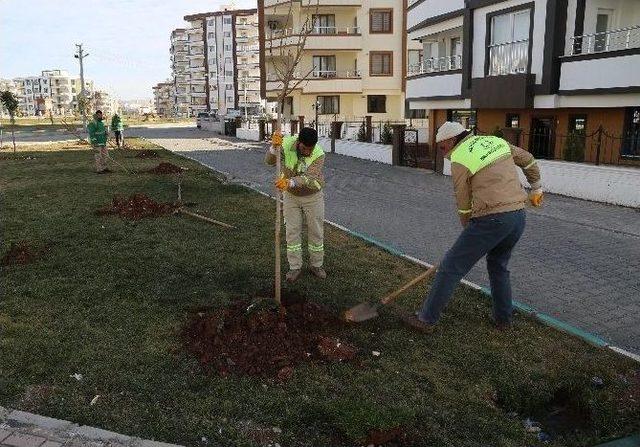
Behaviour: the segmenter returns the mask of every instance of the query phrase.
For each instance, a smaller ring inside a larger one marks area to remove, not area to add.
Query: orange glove
[[[529,199],[531,203],[534,207],[541,207],[543,203],[544,195],[542,189],[538,189],[531,191],[529,194]]]
[[[272,135],[271,143],[273,147],[277,147],[282,145],[283,139],[283,137],[281,133],[275,132]]]
[[[279,190],[284,192],[288,190],[290,186],[290,181],[282,176],[277,180],[276,179],[275,185]]]

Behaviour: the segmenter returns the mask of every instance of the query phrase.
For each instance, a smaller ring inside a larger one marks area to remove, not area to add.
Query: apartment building
[[[261,109],[261,100],[259,92],[260,80],[258,26],[257,11],[253,9],[238,10],[223,6],[220,11],[188,15],[183,18],[190,24],[186,30],[188,50],[186,56],[190,77],[188,86],[185,90],[191,116],[200,111],[211,111],[221,115],[226,115],[232,111],[253,114],[259,113]]]
[[[336,117],[341,120],[360,120],[369,115],[375,120],[396,120],[405,118],[405,72],[410,54],[412,58],[420,57],[421,46],[418,42],[405,40],[406,18],[406,2],[395,0],[303,0],[293,3],[289,17],[289,4],[276,0],[258,0],[261,38],[261,56],[264,60],[262,95],[268,100],[275,100],[282,88],[276,68],[279,67],[279,59],[291,57],[287,54],[300,41],[300,34],[307,34],[301,61],[296,68],[294,83],[301,81],[286,101],[284,113],[287,119],[303,116],[306,122],[314,121],[317,110],[320,120],[328,120]]]
[[[172,30],[170,41],[171,39],[170,55],[171,53],[171,65],[173,84],[173,90],[171,95],[172,103],[171,111],[166,113],[174,116],[183,117],[189,116],[190,110],[190,89],[191,73],[189,69],[189,59],[186,57],[189,51],[187,30],[183,28]]]
[[[19,108],[23,115],[29,116],[46,114],[50,112],[57,115],[72,114],[77,108],[77,98],[80,91],[81,82],[79,78],[72,78],[67,71],[55,69],[42,71],[40,76],[34,76],[14,78],[17,90],[17,94],[20,104]],[[93,81],[85,80],[85,88],[88,93],[92,94],[94,87]]]
[[[154,103],[157,116],[165,117],[174,116],[175,109],[174,92],[174,81],[168,81],[160,83],[153,87]]]
[[[600,161],[616,164],[634,164],[640,160],[640,19],[640,1],[634,0],[413,0],[408,7],[407,30],[409,39],[421,42],[424,56],[416,63],[408,64],[407,95],[410,109],[430,109],[430,129],[435,129],[447,119],[455,119],[486,133],[498,132],[541,158],[566,159],[570,147],[581,146],[581,159],[589,162]],[[430,142],[434,146],[433,131]]]
[[[97,90],[93,92],[92,99],[92,105],[94,110],[101,110],[105,116],[110,116],[119,111],[119,106],[118,101],[107,92],[103,90]]]

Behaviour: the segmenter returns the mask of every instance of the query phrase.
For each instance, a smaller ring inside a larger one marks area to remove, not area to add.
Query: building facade
[[[304,117],[306,123],[315,120],[316,110],[320,120],[362,120],[364,116],[371,116],[375,120],[397,120],[405,118],[405,71],[409,57],[418,58],[422,49],[418,42],[405,40],[406,18],[406,2],[395,0],[326,0],[294,2],[289,16],[289,5],[278,0],[258,0],[261,38],[261,56],[263,60],[262,96],[270,101],[275,100],[282,89],[279,73],[283,58],[290,58],[290,51],[301,44],[300,35],[306,35],[302,57],[296,68],[294,85],[299,83],[286,100],[284,113],[287,118]]]
[[[175,83],[170,81],[159,83],[153,87],[154,103],[155,111],[158,116],[165,117],[175,116],[175,108],[174,93]]]
[[[190,24],[186,30],[188,51],[186,55],[190,77],[186,91],[191,116],[201,111],[211,111],[223,116],[233,112],[249,115],[260,113],[262,106],[259,92],[260,80],[258,26],[257,11],[253,9],[239,10],[223,7],[220,11],[189,15],[183,18]]]
[[[430,110],[430,128],[434,130],[447,119],[458,120],[484,133],[499,133],[540,158],[561,159],[619,164],[636,164],[640,159],[640,17],[640,1],[627,0],[414,0],[408,7],[407,33],[410,39],[422,43],[424,56],[417,63],[408,65],[407,96],[410,108]],[[436,146],[432,132],[431,145]]]
[[[71,77],[66,70],[43,70],[40,76],[19,77],[13,80],[16,86],[17,94],[20,103],[19,110],[22,115],[27,116],[44,115],[50,112],[55,115],[69,115],[77,111],[78,103],[78,96],[81,90],[81,83],[79,78]],[[93,81],[85,80],[85,88],[88,96],[93,95],[94,87]]]
[[[189,60],[187,57],[189,50],[187,30],[183,28],[179,28],[174,30],[171,35],[171,45],[170,49],[171,57],[171,65],[173,85],[173,90],[171,94],[172,104],[171,111],[167,113],[173,116],[182,117],[189,116],[190,110],[190,90],[191,72],[189,66]]]

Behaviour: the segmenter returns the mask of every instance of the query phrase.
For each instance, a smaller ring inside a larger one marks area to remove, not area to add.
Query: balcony
[[[416,76],[426,74],[440,73],[445,74],[452,71],[461,70],[462,66],[462,55],[454,55],[450,56],[435,58],[429,58],[425,60],[420,64],[412,65],[408,65],[407,76]]]
[[[322,6],[343,6],[362,7],[362,0],[300,0],[300,5],[302,8]],[[274,7],[272,6],[282,5],[282,0],[265,0],[264,3],[265,8]],[[282,6],[277,10],[285,12],[287,9],[286,5],[283,8]]]
[[[236,48],[236,52],[239,54],[250,54],[259,51],[259,45],[241,45]]]
[[[255,22],[236,22],[236,28],[239,29],[252,29],[257,27],[259,23]]]
[[[489,61],[489,65],[488,76],[497,76],[513,74],[522,74],[528,72],[529,38],[517,41],[491,45],[488,47]]]
[[[312,32],[306,36],[305,50],[322,50],[328,48],[335,50],[350,50],[354,51],[362,49],[362,40],[359,27],[351,27],[319,26],[313,28]],[[266,45],[267,48],[275,48],[288,45],[294,45],[298,43],[301,29],[282,29],[274,30],[266,29],[265,34],[268,43]]]
[[[583,54],[591,54],[611,52],[636,48],[640,48],[640,24],[635,26],[578,36],[571,37],[570,55]]]
[[[362,82],[359,70],[346,71],[324,70],[317,70],[310,73],[305,77],[303,73],[295,73],[296,82],[304,78],[299,86],[303,93],[315,93],[319,92],[334,93],[346,92],[355,93],[362,92]],[[278,91],[282,89],[282,82],[278,80],[277,75],[271,74],[267,76],[267,82],[266,89],[269,91]]]

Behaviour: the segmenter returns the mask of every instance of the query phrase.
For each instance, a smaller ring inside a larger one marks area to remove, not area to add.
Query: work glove
[[[282,134],[278,132],[274,132],[272,135],[271,143],[273,147],[277,147],[281,146],[283,141],[283,137]]]
[[[539,189],[532,190],[529,194],[529,199],[531,203],[534,207],[541,207],[543,203],[544,194],[541,188],[537,188]]]
[[[275,185],[279,190],[283,192],[295,186],[295,182],[291,179],[287,179],[282,176],[277,180],[276,179]]]

